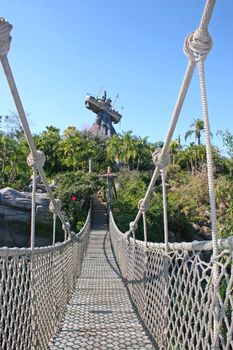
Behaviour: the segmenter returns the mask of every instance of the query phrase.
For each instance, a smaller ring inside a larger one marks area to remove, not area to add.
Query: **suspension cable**
[[[201,57],[205,59],[209,52],[212,46],[212,41],[209,35],[207,30],[213,11],[216,0],[206,0],[206,3],[198,29],[194,32],[189,35],[185,40],[184,47],[184,51],[189,59],[187,67],[180,90],[178,96],[174,109],[171,120],[165,140],[162,148],[159,155],[157,155],[157,161],[154,162],[156,166],[142,203],[148,206],[150,202],[151,195],[153,191],[155,183],[159,175],[161,169],[164,169],[166,166],[166,160],[168,157],[168,153],[171,140],[180,115],[181,110],[194,72],[196,65],[197,57]],[[142,214],[142,210],[140,208],[133,222],[130,223],[130,228],[126,235],[130,235],[133,231],[134,226],[136,226]]]
[[[10,32],[13,26],[3,18],[0,18],[0,57],[1,63],[9,85],[13,99],[21,121],[24,132],[26,138],[31,152],[28,158],[29,158],[30,165],[36,168],[43,182],[50,199],[54,206],[55,210],[63,225],[62,226],[65,234],[64,238],[67,239],[67,235],[70,235],[70,225],[65,219],[58,206],[51,189],[50,188],[43,168],[45,157],[42,151],[37,151],[28,123],[24,109],[16,86],[9,62],[7,57],[10,47],[11,39]]]

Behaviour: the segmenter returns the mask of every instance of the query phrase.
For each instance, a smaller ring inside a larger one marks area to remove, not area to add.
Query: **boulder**
[[[195,232],[200,232],[201,228],[202,227],[197,224],[193,223],[191,223],[192,227]]]
[[[0,190],[0,246],[14,247],[13,246],[21,247],[30,246],[30,233],[31,211],[31,193],[25,192],[20,192],[14,189],[8,187]],[[46,193],[36,193],[36,246],[45,245],[51,244],[52,228],[52,214],[48,211],[49,199]]]
[[[200,232],[200,233],[204,239],[205,240],[210,240],[212,239],[211,228],[207,226],[202,226]]]

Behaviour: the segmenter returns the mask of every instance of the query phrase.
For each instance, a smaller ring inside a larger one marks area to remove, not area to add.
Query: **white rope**
[[[56,206],[56,210],[53,202],[50,202],[49,206],[49,210],[53,213],[53,236],[52,243],[54,247],[56,240],[56,222],[57,216],[56,211],[61,209],[61,203],[59,199],[55,199]]]
[[[212,40],[207,30],[199,29],[199,28],[194,32],[190,34],[189,34],[185,41],[184,46],[184,51],[191,60],[198,61],[202,58],[204,60],[207,56],[212,47]]]
[[[213,282],[215,302],[214,327],[215,346],[214,350],[219,348],[219,336],[219,307],[217,298],[218,288],[218,283],[219,270],[217,258],[218,254],[218,245],[217,238],[218,240],[217,227],[217,223],[216,204],[215,199],[214,172],[210,134],[208,111],[206,91],[205,80],[204,63],[202,58],[198,62],[198,67],[200,83],[201,98],[202,104],[202,111],[203,115],[205,132],[206,144],[207,165],[208,185],[209,189],[210,211],[211,223],[212,231],[213,253],[212,257],[214,261],[213,268]]]
[[[212,283],[212,273],[214,262],[210,257],[212,249],[212,241],[169,243],[169,253],[165,254],[165,244],[148,242],[146,252],[144,242],[130,238],[126,240],[124,235],[117,227],[111,212],[110,213],[110,236],[115,255],[123,277],[127,283],[132,300],[143,321],[146,328],[158,345],[158,349],[188,349],[192,350],[203,349],[216,349],[216,341],[214,337],[213,322],[216,311],[214,307]],[[219,249],[218,262],[220,272],[218,283],[221,289],[217,294],[219,302],[220,325],[218,337],[221,349],[233,349],[233,320],[232,316],[233,308],[232,300],[233,296],[233,237],[226,239],[218,240]],[[143,259],[146,253],[147,262]]]
[[[170,125],[168,131],[167,135],[165,139],[163,147],[161,151],[159,159],[161,161],[157,165],[152,176],[151,180],[146,192],[144,199],[144,203],[146,204],[150,201],[151,193],[153,192],[154,186],[160,172],[159,164],[163,164],[164,160],[168,158],[167,157],[168,152],[170,143],[179,117],[188,88],[190,84],[195,67],[195,62],[190,60],[188,64],[186,72],[183,81],[174,110]],[[142,212],[139,210],[135,219],[133,223],[137,224],[141,216]],[[130,234],[132,231],[131,227],[127,234]]]
[[[146,213],[145,211],[142,213],[143,217],[143,223],[144,239],[145,247],[147,247],[147,239],[148,241],[147,236],[147,226],[146,217]]]
[[[163,213],[164,233],[164,246],[165,244],[164,250],[165,254],[164,255],[164,275],[165,285],[164,298],[165,300],[163,313],[164,311],[164,323],[165,327],[164,330],[165,338],[167,338],[168,334],[168,309],[169,299],[168,301],[169,296],[168,292],[169,286],[169,272],[168,274],[169,266],[169,262],[168,253],[169,249],[168,244],[169,244],[168,233],[168,226],[167,207],[166,186],[166,171],[167,170],[163,169],[161,170],[162,184],[163,205]],[[166,345],[166,349],[168,347],[167,345],[168,341],[165,341]]]
[[[162,156],[161,155],[161,149],[159,148],[153,152],[152,157],[154,165],[160,169],[161,170],[166,168],[169,163],[169,154],[168,152]]]
[[[0,52],[0,56],[6,56],[8,53],[10,49],[10,45],[11,41],[10,32],[13,27],[10,23],[5,20],[4,18],[0,17]]]
[[[33,258],[35,243],[35,228],[36,210],[36,179],[37,173],[35,168],[33,168],[32,181],[32,195],[31,202],[32,200],[31,209],[31,242],[32,256]]]
[[[32,328],[32,349],[33,347],[34,339],[36,323],[35,324],[36,316],[36,305],[35,284],[36,279],[35,272],[35,251],[34,253],[35,245],[35,233],[36,211],[36,180],[37,172],[35,167],[32,167],[32,194],[31,215],[31,266],[31,279],[30,290],[31,308],[32,318],[31,322]]]
[[[144,238],[145,248],[147,245],[147,226],[146,217],[146,213],[149,208],[149,204],[148,202],[146,203],[144,202],[144,198],[143,198],[139,200],[138,204],[138,208],[141,213],[142,213],[143,219],[143,226]],[[136,227],[135,232],[137,228],[137,225],[134,227]],[[134,224],[133,222],[132,225]]]
[[[67,236],[70,235],[70,225],[66,221],[60,209],[57,209],[55,199],[53,194],[48,183],[48,181],[44,172],[42,165],[44,161],[44,157],[41,151],[37,151],[35,145],[28,123],[24,109],[17,89],[7,56],[10,46],[11,39],[10,34],[11,28],[12,30],[12,25],[2,18],[0,18],[0,59],[14,100],[22,125],[31,153],[28,159],[31,165],[36,167],[47,192],[56,209],[56,212],[62,223],[62,226],[64,230],[64,238],[67,239]]]
[[[53,247],[55,245],[56,239],[56,220],[57,216],[55,212],[53,215],[53,237],[52,241]]]
[[[214,8],[216,1],[216,0],[206,0],[205,8],[204,9],[200,23],[199,28],[202,29],[207,29],[213,13]]]
[[[28,165],[36,169],[40,169],[43,168],[46,159],[44,153],[42,151],[38,150],[36,152],[36,157],[33,156],[32,153],[29,154],[27,158],[27,161]]]
[[[215,0],[207,0],[202,16],[201,21],[199,27],[195,32],[190,34],[186,39],[184,45],[184,52],[189,56],[189,61],[180,90],[173,113],[166,137],[164,143],[163,147],[159,155],[154,172],[144,198],[143,200],[144,204],[150,203],[150,198],[154,188],[154,186],[161,169],[164,168],[169,150],[169,146],[181,111],[193,74],[196,65],[196,61],[202,58],[205,59],[212,46],[212,42],[207,30],[208,25],[212,15],[215,3]],[[139,210],[133,222],[136,226],[142,214],[142,210]],[[127,235],[131,235],[129,234],[134,231],[130,228],[134,226],[132,223]]]
[[[165,170],[161,170],[162,181],[162,185],[163,203],[163,213],[164,231],[164,237],[165,249],[165,253],[168,253],[168,223],[167,210],[167,206],[166,189],[166,177]]]
[[[74,239],[69,239],[62,243],[58,242],[55,246],[39,247],[35,247],[34,252],[34,264],[32,272],[31,266],[32,252],[31,248],[12,248],[0,247],[0,280],[1,284],[0,291],[0,348],[12,350],[38,350],[48,349],[50,339],[54,336],[58,329],[66,306],[81,271],[83,256],[87,247],[90,233],[91,217],[91,211],[90,209],[85,223],[79,234],[75,235]]]

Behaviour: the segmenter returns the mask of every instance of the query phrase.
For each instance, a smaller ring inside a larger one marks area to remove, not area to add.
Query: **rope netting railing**
[[[129,238],[117,228],[111,212],[110,215],[110,226],[111,240],[117,262],[125,282],[128,287],[131,298],[150,335],[155,339],[159,349],[164,350],[204,350],[220,349],[229,350],[233,349],[233,238],[218,240],[219,252],[217,257],[213,259],[212,241],[185,243],[169,243],[167,254],[165,243],[147,243],[147,247],[143,242]],[[217,289],[219,331],[216,339],[214,332],[214,322],[216,311],[216,304],[214,294]],[[213,267],[217,263],[219,273],[216,281]]]
[[[217,240],[216,216],[213,171],[205,81],[204,62],[212,46],[212,41],[207,31],[216,0],[207,0],[198,29],[187,37],[185,41],[184,50],[189,59],[188,64],[162,150],[154,152],[153,160],[156,167],[145,196],[139,202],[137,215],[126,234],[119,231],[110,212],[110,230],[112,243],[118,264],[129,289],[131,297],[148,330],[155,339],[160,349],[233,349],[233,293],[232,254],[233,248],[232,239],[221,241]],[[3,349],[46,349],[50,338],[54,334],[75,281],[80,272],[81,263],[90,230],[90,212],[83,230],[77,235],[69,231],[70,227],[61,211],[60,202],[54,198],[43,170],[45,158],[42,152],[36,149],[7,57],[11,40],[10,33],[12,26],[1,17],[0,22],[0,58],[30,149],[28,164],[32,167],[33,177],[31,235],[31,249],[4,248],[0,249],[1,276],[0,323],[0,341]],[[168,229],[167,224],[165,180],[165,169],[169,161],[169,147],[196,65],[199,73],[202,107],[206,136],[207,167],[211,214],[212,242],[184,243],[169,244],[167,235]],[[43,248],[35,248],[35,233],[36,177],[38,172],[52,201],[50,207],[54,214],[54,223],[57,215],[63,224],[65,242]],[[146,215],[156,180],[162,172],[164,207],[164,222],[165,244],[147,243],[147,226]],[[134,236],[141,216],[143,220],[144,242],[137,241]]]
[[[60,200],[55,198],[50,187],[43,168],[45,161],[45,156],[41,150],[36,150],[35,145],[18,92],[7,56],[10,46],[11,39],[10,34],[12,27],[5,19],[0,18],[0,60],[4,70],[30,150],[27,161],[32,170],[33,185],[32,190],[31,225],[31,241],[30,248],[0,248],[0,349],[5,350],[37,350],[47,349],[49,341],[56,331],[76,281],[80,274],[83,256],[86,249],[90,232],[91,218],[91,206],[84,226],[78,234],[71,232],[69,223],[61,209]],[[50,202],[49,209],[53,214],[53,246],[35,248],[36,194],[36,179],[38,173],[47,191]],[[61,220],[64,236],[64,243],[56,243],[56,220],[57,216]]]
[[[212,155],[205,78],[204,62],[212,46],[212,40],[208,32],[208,27],[214,8],[215,0],[207,0],[202,16],[199,27],[185,39],[184,50],[189,60],[162,150],[155,150],[153,157],[155,169],[145,195],[138,203],[138,212],[134,220],[129,224],[129,230],[124,234],[120,232],[115,223],[111,212],[110,215],[110,234],[115,255],[123,276],[128,286],[130,294],[135,305],[148,330],[156,341],[160,349],[177,349],[233,349],[233,260],[233,238],[219,241],[217,232],[215,194]],[[169,146],[196,66],[197,64],[200,83],[200,90],[206,142],[207,168],[212,236],[212,240],[208,242],[176,243],[171,245],[168,241],[168,230],[165,177],[167,173],[165,169],[169,162]],[[164,243],[148,243],[146,213],[149,208],[156,181],[160,173],[162,178],[164,221]],[[144,242],[135,240],[138,221],[143,218]]]
[[[76,235],[61,243],[57,243],[53,246],[43,247],[34,249],[34,258],[30,248],[0,248],[0,348],[6,350],[47,349],[49,341],[56,332],[58,326],[63,315],[64,310],[73,290],[76,281],[80,274],[84,254],[87,247],[90,232],[91,214],[90,210],[85,224],[82,230]],[[33,259],[33,270],[32,267],[32,257]]]

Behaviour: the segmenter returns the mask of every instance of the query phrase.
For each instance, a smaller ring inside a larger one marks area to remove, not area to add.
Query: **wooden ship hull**
[[[85,98],[85,106],[92,111],[97,114],[101,111],[106,111],[111,117],[113,123],[115,124],[119,123],[122,117],[123,116],[113,109],[109,108],[109,106],[104,101],[100,99],[96,99],[95,97],[88,95]]]

